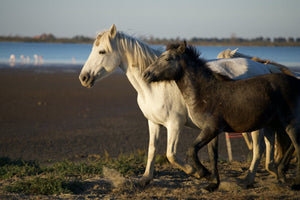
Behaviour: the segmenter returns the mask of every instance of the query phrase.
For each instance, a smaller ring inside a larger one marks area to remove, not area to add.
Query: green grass
[[[0,179],[6,179],[14,177],[14,176],[19,177],[29,176],[41,174],[42,170],[37,162],[33,161],[13,160],[10,159],[6,157],[0,157]]]
[[[129,155],[122,154],[117,158],[111,158],[107,153],[104,157],[94,156],[84,161],[74,162],[66,160],[61,162],[56,162],[47,166],[43,166],[34,161],[12,160],[6,157],[0,158],[0,180],[10,180],[11,184],[4,186],[1,189],[8,192],[32,195],[40,194],[47,195],[66,193],[77,194],[84,190],[83,185],[85,179],[96,175],[103,176],[103,166],[114,169],[121,173],[124,177],[141,174],[145,167],[146,159],[146,155],[144,151],[140,151]]]
[[[68,189],[67,184],[67,182],[63,179],[65,178],[57,177],[51,177],[51,176],[46,178],[34,177],[30,179],[17,181],[10,185],[5,187],[4,189],[9,192],[18,193],[28,194],[33,195],[40,194],[47,195],[65,193],[72,193],[72,191]]]

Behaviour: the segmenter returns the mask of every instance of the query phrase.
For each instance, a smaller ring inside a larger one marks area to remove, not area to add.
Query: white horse
[[[265,64],[268,69],[271,73],[283,73],[296,77],[296,73],[290,70],[285,66],[283,65],[267,59],[263,59],[256,57],[249,56],[238,52],[238,48],[234,50],[228,49],[227,49],[219,53],[217,57],[218,59],[227,58],[245,58],[250,59],[257,62]]]
[[[188,115],[187,109],[182,96],[175,82],[162,82],[151,84],[146,83],[143,79],[142,72],[162,53],[151,48],[147,45],[140,41],[121,32],[117,31],[115,25],[112,25],[110,29],[99,34],[94,42],[92,50],[88,59],[83,67],[79,77],[82,85],[88,88],[92,87],[97,79],[99,80],[109,75],[119,67],[124,71],[129,81],[138,93],[137,100],[139,106],[144,115],[148,119],[149,133],[149,139],[148,158],[145,172],[140,180],[140,184],[144,185],[149,183],[153,178],[155,153],[161,125],[167,127],[167,157],[170,163],[178,167],[186,173],[199,177],[199,175],[193,167],[176,156],[177,145],[180,132],[185,125],[196,128]],[[211,68],[231,77],[241,79],[268,73],[271,73],[264,65],[248,59],[240,58],[234,59],[222,59],[209,62]],[[250,185],[254,183],[255,170],[249,173],[251,178],[248,177],[247,184]],[[217,149],[212,146],[208,149],[210,154],[217,154]],[[213,173],[217,175],[216,160],[212,160],[214,169]],[[215,180],[217,176],[212,177],[218,186],[220,180]],[[214,145],[217,145],[215,140]]]

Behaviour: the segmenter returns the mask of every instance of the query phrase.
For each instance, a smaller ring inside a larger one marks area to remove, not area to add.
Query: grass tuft
[[[74,162],[66,160],[61,162],[57,162],[49,166],[41,167],[39,163],[34,161],[12,160],[6,157],[0,158],[0,179],[5,180],[10,179],[11,184],[0,187],[0,189],[8,192],[32,195],[42,194],[43,195],[49,195],[65,193],[78,194],[84,192],[84,180],[95,175],[103,177],[103,167],[105,166],[116,170],[124,176],[128,176],[137,175],[143,173],[146,161],[146,155],[145,151],[139,151],[130,155],[122,154],[117,158],[111,158],[107,153],[102,157],[93,155],[85,161],[78,162]]]
[[[71,193],[76,194],[81,193],[79,192],[83,190],[83,183],[81,182],[76,181],[68,182],[62,177],[57,177],[51,176],[46,178],[36,177],[26,180],[21,180],[17,181],[10,185],[5,187],[4,189],[9,192],[16,193],[20,193],[30,195],[35,195],[40,194],[45,195],[49,195],[65,193]]]
[[[38,162],[33,161],[15,160],[11,160],[10,158],[6,157],[0,157],[0,179],[6,179],[14,177],[14,176],[19,177],[29,176],[41,174],[42,170]]]

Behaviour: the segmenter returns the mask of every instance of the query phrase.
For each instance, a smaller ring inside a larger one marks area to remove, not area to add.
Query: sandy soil
[[[67,159],[72,160],[84,159],[93,154],[103,155],[106,151],[114,157],[121,153],[131,153],[139,149],[144,150],[148,149],[148,136],[147,121],[139,109],[136,100],[136,92],[122,73],[117,73],[99,82],[91,89],[82,88],[78,79],[79,68],[69,68],[63,69],[39,67],[41,68],[11,69],[0,68],[0,156],[7,156],[13,159],[20,158],[27,160],[37,160],[41,162]],[[69,195],[48,197],[40,196],[36,198],[67,198],[71,199],[92,198],[101,198],[166,199],[182,198],[187,199],[295,199],[300,198],[300,193],[290,190],[287,184],[278,184],[275,179],[266,172],[261,165],[255,186],[251,189],[243,189],[240,181],[243,177],[249,165],[246,161],[250,155],[243,138],[232,138],[233,159],[244,162],[235,162],[230,165],[223,161],[227,160],[227,154],[224,135],[220,135],[219,150],[220,156],[220,171],[222,182],[219,190],[208,194],[201,190],[206,184],[206,180],[200,180],[187,176],[182,172],[169,166],[156,166],[156,173],[154,181],[144,189],[129,186],[118,188],[113,188],[107,179],[95,178],[86,183],[86,189],[84,193],[76,196]],[[198,134],[196,130],[185,128],[181,134],[178,151],[181,157],[185,157],[187,148]],[[158,151],[163,154],[166,148],[166,130],[162,131]],[[203,161],[207,159],[207,150],[203,149],[200,154]],[[18,198],[29,198],[21,195],[10,195],[1,197]],[[293,169],[288,172],[288,177],[295,177]],[[132,177],[133,181],[139,177]]]
[[[79,68],[69,68],[64,70],[44,68],[28,68],[26,69],[0,69],[0,123],[0,156],[7,156],[11,158],[21,158],[27,160],[37,160],[42,161],[84,158],[91,154],[102,154],[106,151],[113,157],[123,153],[132,153],[138,149],[147,150],[148,146],[148,132],[147,121],[138,107],[136,100],[137,94],[123,73],[116,73],[109,77],[96,83],[92,89],[83,88],[78,80]],[[199,132],[186,127],[181,134],[178,151],[180,156],[186,156],[187,148]],[[249,152],[241,138],[232,140],[233,146],[233,156],[235,160],[245,160]],[[164,128],[160,136],[159,153],[166,153],[166,132]],[[224,135],[220,135],[220,159],[227,159]],[[206,148],[200,156],[206,159]]]

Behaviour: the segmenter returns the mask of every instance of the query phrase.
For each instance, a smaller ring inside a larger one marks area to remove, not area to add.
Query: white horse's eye
[[[107,52],[105,50],[101,50],[100,49],[99,54],[105,54]]]

